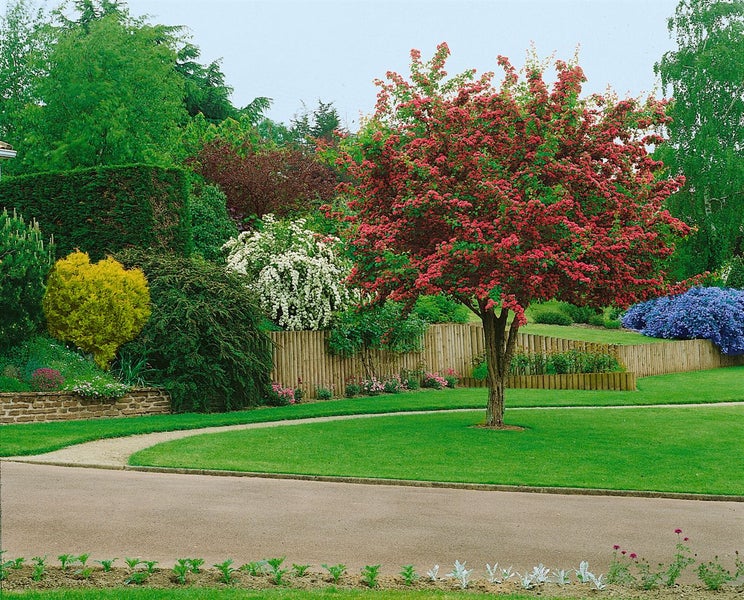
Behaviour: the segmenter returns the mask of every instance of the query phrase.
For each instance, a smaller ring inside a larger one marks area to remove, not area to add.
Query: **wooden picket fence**
[[[635,377],[706,369],[744,364],[744,357],[723,357],[714,345],[706,340],[672,341],[650,344],[623,346],[583,342],[528,334],[520,332],[518,336],[518,348],[524,351],[546,353],[576,350],[613,354],[625,368],[626,373],[600,374],[583,374],[568,376],[526,376],[522,378],[510,378],[508,385],[515,387],[536,387],[549,389],[635,389]],[[284,331],[270,334],[275,345],[272,379],[285,386],[302,389],[306,398],[313,398],[318,387],[331,389],[336,397],[342,395],[347,383],[368,378],[360,357],[342,358],[327,353],[327,333],[320,331]],[[469,377],[475,358],[483,354],[485,349],[481,323],[431,325],[425,332],[421,352],[398,354],[380,351],[371,353],[377,374],[382,377],[409,371],[424,371],[444,373],[451,370],[459,374],[464,385],[485,385]]]

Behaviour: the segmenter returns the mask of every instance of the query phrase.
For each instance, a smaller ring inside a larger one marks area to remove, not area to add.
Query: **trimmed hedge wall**
[[[28,222],[32,217],[36,219],[45,238],[54,235],[57,257],[64,257],[76,249],[87,252],[93,262],[126,247],[156,248],[170,250],[187,257],[192,251],[191,223],[188,204],[189,186],[186,171],[145,165],[126,165],[128,166],[100,167],[64,172],[45,173],[3,178],[0,182],[0,207],[15,208]]]

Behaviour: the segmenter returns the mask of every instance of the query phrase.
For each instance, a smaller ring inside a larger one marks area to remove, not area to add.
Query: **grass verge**
[[[339,415],[368,414],[401,411],[435,410],[461,408],[485,408],[487,393],[484,388],[459,388],[454,390],[425,391],[330,401],[216,414],[198,414],[194,413],[113,419],[88,420],[10,425],[0,425],[0,456],[17,456],[44,453],[75,444],[100,439],[163,431],[183,430],[204,427]],[[667,375],[639,379],[637,392],[508,389],[506,393],[507,407],[572,406],[593,406],[710,403],[730,401],[744,401],[744,366]]]
[[[244,430],[196,436],[160,444],[134,454],[129,463],[135,465],[239,471],[511,485],[636,490],[744,496],[744,482],[741,478],[741,454],[733,451],[744,438],[744,406],[584,409],[506,411],[509,423],[525,428],[521,431],[495,431],[478,427],[484,418],[479,412],[394,416],[308,424],[260,430]]]

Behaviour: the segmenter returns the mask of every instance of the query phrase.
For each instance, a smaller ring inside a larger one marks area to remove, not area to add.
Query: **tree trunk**
[[[486,427],[504,428],[504,393],[506,382],[509,372],[509,367],[516,343],[516,336],[519,326],[518,321],[514,319],[507,331],[508,310],[502,309],[497,318],[493,308],[487,309],[482,305],[480,312],[484,331],[487,368],[487,380],[489,392],[486,413]]]

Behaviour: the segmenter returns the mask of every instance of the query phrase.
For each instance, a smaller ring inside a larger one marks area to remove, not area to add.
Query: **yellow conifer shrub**
[[[43,306],[50,334],[59,340],[73,343],[83,350],[92,354],[96,363],[103,369],[108,369],[118,348],[138,335],[146,323],[151,313],[149,288],[144,273],[139,269],[125,269],[122,264],[110,257],[92,265],[87,253],[77,251],[57,261],[49,276]]]

